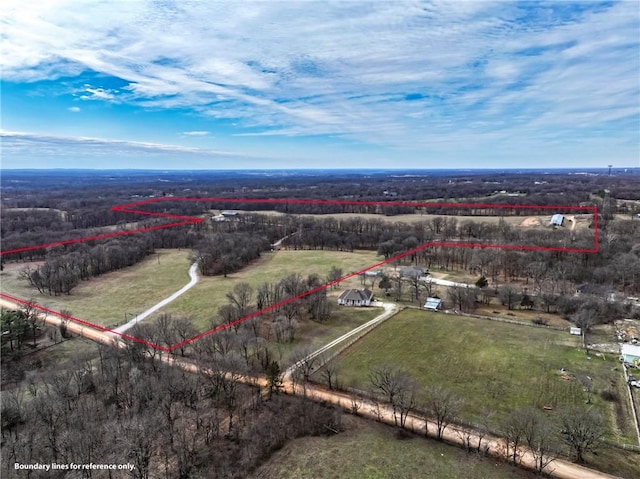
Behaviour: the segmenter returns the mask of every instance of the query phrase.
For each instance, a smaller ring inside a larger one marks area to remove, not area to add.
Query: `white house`
[[[370,306],[373,299],[373,294],[371,290],[365,289],[361,290],[357,289],[350,289],[342,292],[338,299],[338,304],[348,306]]]

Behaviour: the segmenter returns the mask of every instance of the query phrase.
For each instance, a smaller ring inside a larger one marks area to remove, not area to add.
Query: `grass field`
[[[291,274],[299,273],[304,277],[315,272],[323,279],[334,265],[341,268],[345,274],[364,268],[382,260],[373,252],[367,251],[343,252],[320,250],[282,250],[277,252],[263,254],[260,259],[238,272],[231,274],[226,278],[221,276],[203,277],[197,285],[163,309],[163,312],[194,318],[197,329],[204,330],[209,328],[212,319],[220,307],[227,303],[226,294],[231,291],[235,285],[241,282],[249,283],[254,289],[260,284],[266,282],[276,282]],[[331,295],[336,295],[343,288],[360,286],[357,278],[341,284],[339,289],[332,290]]]
[[[339,434],[325,437],[305,437],[290,441],[249,477],[255,479],[279,478],[284,479],[333,479],[337,477],[344,479],[411,479],[420,478],[443,479],[457,478],[476,479],[500,479],[531,478],[537,476],[487,458],[470,455],[458,448],[411,435],[408,439],[396,439],[393,428],[347,415],[344,419],[347,430]]]
[[[68,212],[63,210],[52,208],[40,208],[36,207],[32,208],[21,208],[15,207],[17,208],[4,208],[3,211],[8,213],[11,212],[53,212],[58,214],[62,220],[67,220]]]
[[[586,357],[584,352],[578,348],[578,340],[564,332],[535,328],[414,310],[406,310],[393,317],[346,351],[338,359],[341,365],[341,379],[345,385],[367,388],[367,376],[373,367],[385,364],[392,364],[405,368],[423,387],[438,384],[457,393],[466,400],[461,414],[464,421],[482,422],[489,410],[497,412],[492,427],[497,427],[501,418],[514,409],[527,405],[538,407],[549,405],[556,409],[564,404],[583,403],[587,396],[580,382],[591,376],[595,393],[592,397],[592,404],[607,416],[609,427],[609,438],[629,443],[634,443],[634,433],[623,388],[623,381],[616,355]],[[621,401],[620,405],[604,401],[597,392],[610,388],[618,392]],[[559,371],[565,367],[565,375]]]
[[[278,358],[284,367],[291,365],[294,361],[290,356],[297,348],[303,345],[310,346],[315,350],[372,319],[385,311],[381,308],[361,308],[339,307],[336,306],[328,320],[322,323],[318,323],[311,320],[304,320],[299,323],[296,336],[293,342],[281,344],[279,343],[274,344],[274,348],[278,353]]]
[[[152,306],[189,282],[188,270],[189,266],[189,250],[160,250],[155,254],[131,267],[82,282],[72,290],[71,295],[52,296],[40,294],[25,281],[18,279],[19,272],[25,267],[26,263],[8,263],[0,276],[1,281],[0,290],[5,293],[32,300],[39,304],[55,310],[68,309],[73,315],[86,320],[110,327],[123,323],[127,314],[128,319]]]

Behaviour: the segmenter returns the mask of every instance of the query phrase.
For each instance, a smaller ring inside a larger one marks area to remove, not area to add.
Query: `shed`
[[[428,297],[423,307],[429,310],[436,311],[442,308],[442,304],[443,304],[442,300],[440,298],[432,297]]]
[[[623,344],[621,350],[621,358],[625,363],[633,365],[637,367],[640,366],[640,346],[636,345],[628,344]]]
[[[581,335],[582,333],[581,328],[577,327],[571,327],[570,330],[570,334],[573,335]]]
[[[565,217],[561,214],[554,214],[551,219],[550,224],[550,225],[555,226],[563,226],[564,218]]]

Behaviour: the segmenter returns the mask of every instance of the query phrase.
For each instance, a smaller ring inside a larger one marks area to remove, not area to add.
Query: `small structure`
[[[581,328],[577,327],[571,327],[570,330],[570,334],[573,335],[578,335],[578,336],[582,334]]]
[[[640,367],[640,346],[631,344],[623,344],[621,350],[621,359],[624,363],[632,365],[636,367]]]
[[[338,299],[338,304],[348,306],[370,306],[373,299],[373,294],[371,290],[365,289],[361,290],[357,289],[351,289],[343,291],[340,295]]]
[[[235,211],[222,211],[221,214],[224,218],[235,218],[239,216],[239,213]]]
[[[436,311],[442,309],[443,302],[440,298],[432,297],[428,297],[423,307],[428,310]]]
[[[411,266],[405,267],[400,270],[400,277],[414,279],[426,276],[429,274],[429,270],[427,267],[414,265],[415,266]]]
[[[564,220],[564,215],[560,214],[554,214],[551,219],[550,224],[552,226],[563,226]]]

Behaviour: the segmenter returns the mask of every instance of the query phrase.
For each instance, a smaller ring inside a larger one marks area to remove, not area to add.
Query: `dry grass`
[[[321,437],[307,437],[291,440],[279,451],[275,453],[248,478],[253,479],[279,478],[284,479],[333,479],[337,477],[344,479],[381,479],[385,478],[410,479],[427,477],[433,479],[465,478],[470,479],[497,479],[532,478],[537,476],[493,460],[475,455],[469,455],[459,448],[412,435],[404,439],[397,439],[392,428],[362,419],[345,416],[346,431],[336,435]]]

